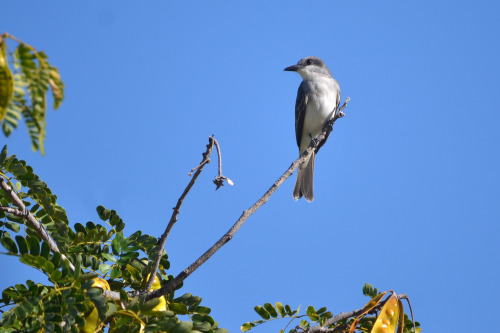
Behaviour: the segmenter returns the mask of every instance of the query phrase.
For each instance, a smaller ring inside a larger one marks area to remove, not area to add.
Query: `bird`
[[[293,71],[299,73],[303,80],[298,89],[295,108],[295,127],[296,139],[299,150],[299,156],[303,153],[309,145],[311,140],[319,135],[322,131],[325,125],[334,115],[340,103],[340,87],[337,81],[332,76],[330,71],[322,59],[313,56],[309,56],[302,59],[295,65],[290,66],[284,69],[284,71]],[[315,156],[321,146],[313,150],[307,158],[298,168],[297,178],[293,192],[293,197],[296,201],[303,196],[309,202],[314,201],[313,179]]]

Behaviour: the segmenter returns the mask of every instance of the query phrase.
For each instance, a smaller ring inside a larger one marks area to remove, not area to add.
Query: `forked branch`
[[[186,187],[178,200],[176,205],[173,210],[170,220],[167,226],[158,243],[157,251],[153,265],[151,271],[155,273],[149,275],[150,276],[145,288],[146,291],[150,290],[154,282],[155,274],[158,269],[159,265],[163,252],[166,241],[174,224],[176,223],[178,214],[180,213],[180,208],[184,200],[200,174],[206,164],[210,163],[210,156],[212,152],[214,144],[216,141],[213,137],[209,137],[209,142],[206,150],[202,155],[203,157],[201,163],[196,167],[192,169],[189,175],[192,176],[190,181]],[[196,170],[193,176],[192,171]]]
[[[290,177],[298,166],[305,161],[307,157],[313,150],[322,145],[330,133],[336,120],[344,116],[343,110],[347,105],[349,99],[348,97],[340,109],[333,110],[334,115],[325,125],[321,134],[311,141],[310,145],[298,159],[294,161],[281,177],[269,188],[267,192],[248,209],[244,211],[240,217],[235,223],[221,238],[193,263],[185,269],[166,285],[159,289],[154,291],[148,292],[146,299],[150,299],[162,296],[171,292],[187,278],[191,274],[203,264],[216,252],[224,245],[232,239],[234,235],[251,215],[267,202],[272,194],[277,190],[286,179]]]
[[[67,260],[70,268],[73,272],[75,269],[74,265],[69,261],[65,255],[61,253],[57,245],[50,236],[43,226],[31,213],[26,207],[23,202],[11,187],[7,183],[3,177],[0,177],[0,187],[4,190],[6,194],[11,200],[19,209],[8,207],[0,206],[0,210],[7,212],[22,218],[26,219],[30,225],[40,236],[49,246],[50,250],[54,253],[60,253],[62,259]]]

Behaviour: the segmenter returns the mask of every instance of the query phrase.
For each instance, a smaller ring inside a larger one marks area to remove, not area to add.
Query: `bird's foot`
[[[317,138],[312,138],[311,140],[313,144],[314,147],[317,148],[320,142],[321,141]]]

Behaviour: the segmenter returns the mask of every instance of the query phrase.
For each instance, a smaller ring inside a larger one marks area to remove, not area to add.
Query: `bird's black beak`
[[[284,71],[297,71],[301,68],[297,65],[292,65],[294,66],[290,66],[284,69]]]

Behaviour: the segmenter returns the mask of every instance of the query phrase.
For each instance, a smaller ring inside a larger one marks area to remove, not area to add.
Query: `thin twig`
[[[221,151],[217,140],[212,136],[215,145],[217,150],[218,158],[218,172],[219,176],[222,176],[222,162]]]
[[[21,210],[11,207],[0,206],[0,210],[14,215],[19,217],[23,217],[23,219],[25,215]]]
[[[26,219],[33,228],[42,238],[49,246],[50,250],[54,253],[60,253],[62,259],[67,260],[70,268],[73,272],[75,269],[74,265],[68,259],[65,255],[61,253],[56,243],[52,239],[41,223],[31,214],[22,201],[13,190],[6,182],[4,178],[0,176],[0,187],[5,191],[7,195],[12,201],[19,209],[19,211],[10,213],[15,215]],[[2,210],[8,211],[4,209],[6,207],[2,207]]]
[[[178,286],[191,274],[210,258],[216,252],[224,245],[232,239],[234,235],[248,218],[257,210],[268,201],[270,197],[288,177],[290,177],[298,166],[303,162],[312,151],[328,137],[336,120],[344,116],[343,110],[347,105],[349,98],[347,98],[342,107],[337,110],[331,120],[325,125],[321,134],[311,141],[310,145],[298,159],[294,161],[284,174],[273,184],[269,190],[248,209],[244,211],[240,217],[230,229],[220,239],[192,264],[185,269],[166,285],[159,289],[149,292],[146,298],[147,300],[165,295],[173,291]]]
[[[409,297],[406,295],[404,293],[400,299],[405,299],[407,302],[409,306],[412,319],[413,329],[414,327],[414,332],[416,332],[416,326],[414,317],[411,303]]]
[[[213,182],[216,186],[216,190],[223,186],[224,180],[226,180],[229,185],[233,186],[234,184],[232,180],[222,175],[222,164],[221,151],[217,140],[214,137],[214,142],[217,150],[218,158],[218,175]]]
[[[195,168],[190,172],[196,170],[196,171],[180,197],[178,200],[177,204],[174,208],[169,222],[158,243],[158,247],[154,262],[151,271],[154,274],[151,274],[147,283],[144,290],[149,291],[153,285],[154,279],[156,275],[163,252],[166,241],[173,226],[176,223],[178,214],[180,213],[180,208],[185,198],[196,181],[198,177],[202,171],[205,165],[210,162],[210,156],[212,152],[215,140],[213,137],[209,137],[209,141],[206,152],[203,154],[203,158],[201,163]]]
[[[1,37],[3,37],[5,39],[9,38],[15,41],[20,44],[22,44],[33,52],[39,62],[46,61],[42,58],[41,58],[37,50],[32,46],[26,43],[14,36],[6,32],[0,36]],[[0,42],[1,40],[2,39],[0,37]]]

